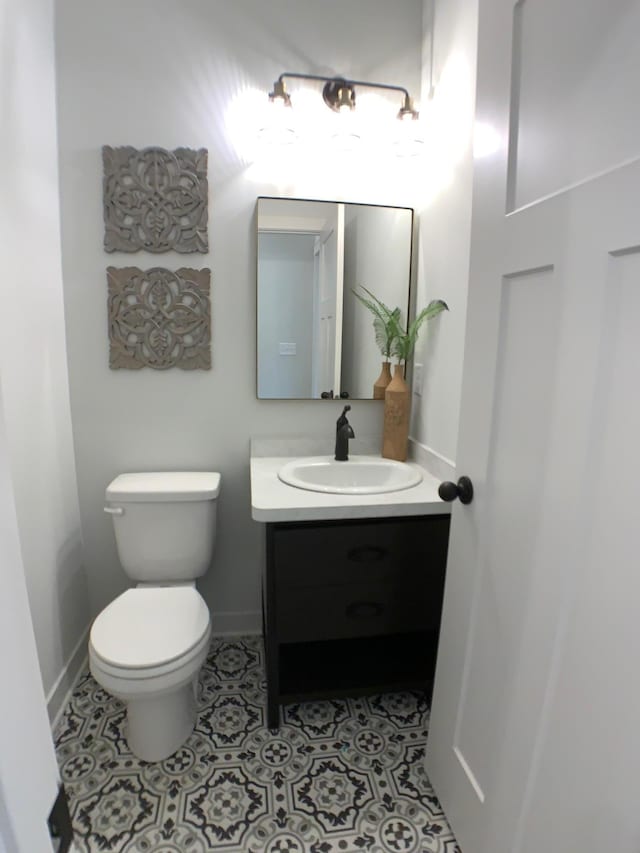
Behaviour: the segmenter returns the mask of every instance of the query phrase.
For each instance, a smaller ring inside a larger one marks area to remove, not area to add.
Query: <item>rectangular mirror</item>
[[[321,398],[372,399],[374,382],[380,374],[383,357],[375,342],[372,314],[354,297],[353,290],[361,284],[392,308],[399,305],[406,322],[410,296],[413,209],[348,203],[260,197],[258,201],[257,218],[258,241],[257,262],[257,397],[263,399],[317,399]]]

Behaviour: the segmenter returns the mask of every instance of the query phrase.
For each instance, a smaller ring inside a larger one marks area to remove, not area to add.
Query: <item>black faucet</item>
[[[346,414],[352,407],[346,404],[341,415],[338,419],[336,425],[336,433],[335,456],[335,461],[348,461],[348,445],[349,439],[355,437],[353,429],[349,423]]]

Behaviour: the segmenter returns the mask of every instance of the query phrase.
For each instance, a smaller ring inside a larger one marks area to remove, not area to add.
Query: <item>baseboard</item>
[[[56,728],[76,684],[84,670],[88,655],[87,648],[89,625],[82,634],[78,642],[66,662],[61,673],[47,695],[46,699],[48,714],[52,731]]]
[[[262,616],[260,611],[222,611],[218,612],[214,611],[212,614],[212,632],[213,636],[258,635],[262,633]]]
[[[420,464],[435,477],[442,480],[454,479],[456,470],[455,462],[445,457],[428,446],[419,442],[410,436],[409,441],[409,452],[410,458]]]

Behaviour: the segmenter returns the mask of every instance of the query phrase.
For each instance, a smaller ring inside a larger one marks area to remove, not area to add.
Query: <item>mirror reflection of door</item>
[[[314,285],[317,290],[314,294],[314,337],[316,344],[313,349],[312,358],[312,371],[314,378],[312,397],[340,397],[340,390],[342,331],[342,313],[344,266],[344,205],[336,204],[333,220],[327,229],[320,234],[316,241]]]
[[[362,284],[391,306],[400,306],[406,318],[409,301],[413,215],[412,209],[290,199],[259,198],[258,203],[257,316],[258,397],[270,399],[320,398],[345,396],[354,399],[371,399],[373,383],[380,372],[381,355],[376,346],[371,315],[354,297],[353,290]]]
[[[258,247],[262,283],[258,291],[258,397],[263,398],[304,398],[312,396],[311,378],[312,358],[312,326],[314,279],[314,248],[316,236],[312,234],[266,231],[259,234]]]

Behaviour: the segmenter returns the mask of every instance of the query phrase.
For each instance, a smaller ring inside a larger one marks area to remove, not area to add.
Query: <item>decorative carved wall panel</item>
[[[174,367],[185,369],[211,369],[210,270],[182,268],[175,271],[157,267],[145,270],[134,267],[119,268],[107,267],[110,355],[109,366],[113,368],[139,369],[145,367],[162,370]]]
[[[173,151],[155,147],[139,150],[129,146],[113,148],[105,145],[102,150],[104,174],[103,179],[103,199],[105,228],[104,247],[107,252],[119,251],[134,252],[141,250],[157,253],[173,250],[181,253],[208,252],[208,204],[207,149],[178,148]]]

